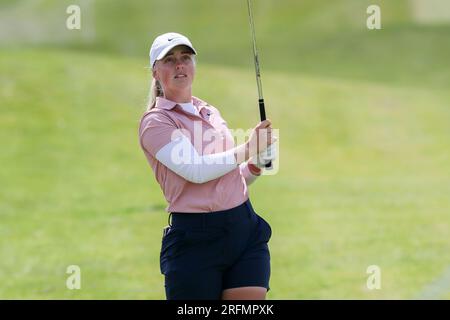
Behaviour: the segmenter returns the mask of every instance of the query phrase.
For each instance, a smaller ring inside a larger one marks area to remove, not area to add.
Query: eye
[[[167,57],[169,58],[166,58],[164,62],[166,63],[170,63],[173,62],[173,58],[171,57]]]

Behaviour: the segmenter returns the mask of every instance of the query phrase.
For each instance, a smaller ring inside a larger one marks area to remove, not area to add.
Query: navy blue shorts
[[[172,221],[170,226],[164,228],[160,258],[161,273],[165,275],[165,289],[167,299],[221,299],[222,291],[226,289],[247,286],[257,286],[269,289],[270,267],[270,257],[268,242],[272,233],[270,225],[254,211],[249,200],[242,204],[229,210],[204,213],[171,213]]]

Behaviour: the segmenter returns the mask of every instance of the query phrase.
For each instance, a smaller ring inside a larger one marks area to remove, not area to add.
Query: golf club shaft
[[[249,20],[252,37],[253,47],[254,61],[255,65],[256,79],[259,99],[258,100],[259,105],[260,117],[261,121],[266,120],[266,116],[265,109],[262,87],[260,71],[258,55],[256,43],[255,29],[254,25],[251,5],[250,0],[247,0]],[[272,169],[272,165],[271,161],[264,166],[268,169]]]

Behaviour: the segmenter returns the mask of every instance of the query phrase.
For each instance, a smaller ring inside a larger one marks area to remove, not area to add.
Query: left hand
[[[255,165],[259,168],[264,168],[267,163],[276,159],[277,153],[277,144],[276,142],[272,144],[268,147],[268,148],[261,152],[257,155],[251,157],[249,161],[249,163],[251,163]]]

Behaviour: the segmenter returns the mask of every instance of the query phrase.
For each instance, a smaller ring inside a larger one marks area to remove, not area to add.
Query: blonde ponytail
[[[163,97],[164,95],[162,88],[159,82],[159,81],[154,78],[152,80],[149,97],[148,110],[149,110],[155,107],[156,103],[156,98],[159,97]]]

